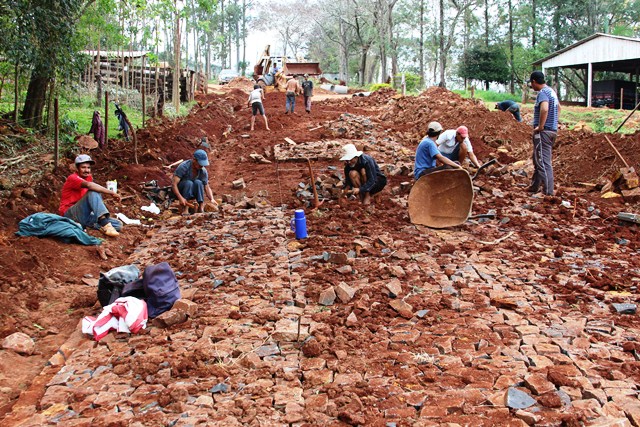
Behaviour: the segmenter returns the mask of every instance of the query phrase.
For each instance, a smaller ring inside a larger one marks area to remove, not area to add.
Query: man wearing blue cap
[[[199,149],[194,152],[194,158],[183,162],[177,167],[173,177],[172,188],[180,203],[183,207],[183,214],[189,214],[189,209],[191,204],[187,201],[195,199],[198,205],[196,211],[203,214],[205,205],[204,200],[205,191],[210,200],[217,205],[208,182],[209,178],[206,168],[209,164],[207,153],[203,149]]]
[[[115,192],[93,182],[91,171],[91,166],[95,164],[89,155],[81,154],[75,160],[76,172],[67,177],[62,189],[59,214],[80,223],[85,228],[89,227],[98,229],[107,236],[112,237],[118,236],[122,225],[118,220],[110,218],[110,214],[103,201],[102,194],[110,195],[121,201],[121,196]]]

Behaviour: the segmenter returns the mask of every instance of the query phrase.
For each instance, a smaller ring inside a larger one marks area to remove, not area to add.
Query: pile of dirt
[[[254,89],[252,88],[256,82],[254,80],[244,76],[240,76],[242,77],[237,77],[233,79],[228,83],[228,87],[235,89],[240,89],[247,92],[247,93]]]

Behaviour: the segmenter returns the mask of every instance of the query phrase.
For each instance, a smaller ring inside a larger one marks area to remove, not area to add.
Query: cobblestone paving
[[[559,258],[530,241],[531,252],[522,249],[522,235],[515,234],[520,250],[491,240],[501,236],[499,227],[486,225],[486,242],[477,242],[466,229],[417,233],[408,223],[397,231],[415,239],[409,243],[379,227],[360,235],[345,222],[348,214],[331,211],[309,215],[310,231],[323,236],[296,242],[288,228],[291,212],[270,208],[215,213],[170,221],[135,252],[130,261],[144,266],[167,260],[180,279],[183,299],[138,335],[112,334],[97,344],[84,336],[50,382],[37,408],[15,406],[13,417],[24,425],[104,426],[111,425],[154,426],[233,426],[374,425],[378,426],[483,425],[582,425],[615,426],[640,425],[640,402],[638,398],[638,336],[636,327],[621,326],[630,315],[612,314],[610,293],[598,290],[596,298],[573,291],[578,273],[603,267],[604,258],[592,252],[567,251]],[[624,271],[626,263],[607,260],[608,275]],[[540,218],[533,212],[521,213],[533,224]],[[567,290],[561,295],[553,292],[550,282]],[[549,269],[549,262],[562,264],[564,268]]]

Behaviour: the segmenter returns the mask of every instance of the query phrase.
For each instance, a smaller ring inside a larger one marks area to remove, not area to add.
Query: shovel
[[[443,228],[455,226],[462,224],[467,220],[471,212],[474,194],[472,180],[482,170],[495,163],[496,159],[492,160],[480,166],[472,178],[465,169],[448,169],[437,171],[419,178],[411,189],[408,200],[408,206],[410,221],[414,224],[425,225],[432,228]]]

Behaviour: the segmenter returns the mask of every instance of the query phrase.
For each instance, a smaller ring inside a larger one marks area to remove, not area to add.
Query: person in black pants
[[[381,171],[375,160],[370,156],[365,154],[361,151],[357,150],[354,144],[348,144],[343,147],[343,156],[339,159],[345,162],[344,171],[345,175],[344,190],[349,189],[351,194],[359,196],[361,202],[365,205],[371,204],[371,197],[383,190],[387,183],[387,178]]]

